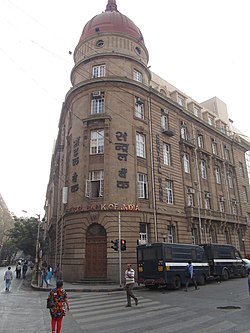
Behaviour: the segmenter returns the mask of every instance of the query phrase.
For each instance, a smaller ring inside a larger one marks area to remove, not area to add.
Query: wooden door
[[[85,253],[86,260],[85,273],[85,277],[90,278],[107,278],[107,241],[106,232],[104,228],[97,224],[95,224],[90,226],[87,232],[86,245],[86,255]]]

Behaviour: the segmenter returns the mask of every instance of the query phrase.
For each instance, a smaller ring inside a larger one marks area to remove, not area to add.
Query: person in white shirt
[[[125,272],[125,283],[127,298],[127,303],[126,307],[131,307],[131,298],[133,298],[135,302],[135,305],[138,305],[138,300],[135,296],[133,292],[133,288],[135,281],[135,277],[134,279],[135,273],[130,264],[127,264],[127,269]]]
[[[11,267],[9,266],[7,271],[6,271],[4,275],[4,279],[6,282],[6,291],[10,291],[11,280],[13,279],[13,274],[11,270]]]

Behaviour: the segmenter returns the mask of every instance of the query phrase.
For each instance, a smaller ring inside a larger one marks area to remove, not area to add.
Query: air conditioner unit
[[[94,97],[98,97],[101,96],[101,91],[96,91],[92,93],[93,98]]]
[[[138,97],[136,100],[136,103],[140,105],[144,104],[143,103],[143,100],[142,102],[141,98]]]
[[[188,194],[194,194],[195,192],[196,191],[192,188],[188,188],[187,191]]]
[[[169,110],[165,109],[161,109],[162,113],[166,115],[169,114]]]

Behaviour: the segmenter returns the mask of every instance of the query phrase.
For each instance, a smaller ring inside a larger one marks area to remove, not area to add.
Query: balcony
[[[234,215],[212,210],[203,209],[199,209],[195,207],[185,207],[185,210],[187,218],[197,218],[214,220],[224,222],[234,223],[238,223],[247,224],[247,220],[245,217],[241,216]]]
[[[166,129],[162,128],[162,133],[169,137],[171,137],[175,135],[176,134],[173,130],[169,129]]]

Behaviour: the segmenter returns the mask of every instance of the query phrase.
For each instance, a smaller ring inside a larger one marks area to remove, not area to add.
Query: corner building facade
[[[228,135],[230,125],[224,103],[217,98],[199,104],[148,69],[149,56],[141,31],[131,20],[118,11],[116,1],[107,2],[106,11],[94,17],[86,24],[74,53],[75,64],[71,74],[72,87],[68,92],[62,107],[57,138],[51,164],[51,169],[46,198],[46,237],[48,242],[47,261],[52,264],[60,263],[65,281],[77,281],[83,279],[104,279],[119,280],[119,255],[111,247],[111,241],[119,238],[126,239],[126,251],[122,252],[122,269],[128,261],[136,265],[136,245],[147,242],[163,242],[197,243],[206,242],[231,243],[246,254],[250,252],[248,226],[250,215],[249,201],[250,193],[244,152],[250,149],[249,143],[237,134]]]

